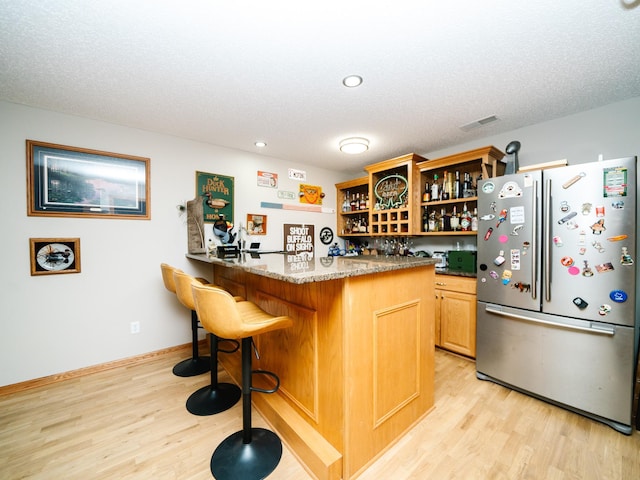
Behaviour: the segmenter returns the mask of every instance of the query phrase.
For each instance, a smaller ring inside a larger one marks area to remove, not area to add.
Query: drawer
[[[435,289],[455,291],[462,293],[476,294],[476,278],[439,274],[435,276]]]

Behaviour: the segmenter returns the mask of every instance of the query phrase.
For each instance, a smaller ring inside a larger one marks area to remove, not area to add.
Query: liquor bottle
[[[352,194],[350,205],[350,211],[354,211],[357,209],[356,206],[356,199],[355,194]]]
[[[448,182],[449,175],[448,175],[447,171],[444,171],[443,175],[442,186],[441,196],[441,200],[449,200],[450,198],[450,190]]]
[[[471,177],[469,173],[465,171],[464,175],[463,190],[463,197],[465,198],[473,196],[472,187]]]
[[[431,186],[431,201],[436,201],[440,200],[439,192],[438,175],[434,173],[434,180]]]
[[[477,207],[475,207],[472,215],[471,226],[471,230],[474,231],[478,231],[478,222]]]
[[[462,197],[463,191],[462,193],[462,188],[459,171],[456,170],[455,172],[454,191],[453,189],[454,198],[458,199]]]
[[[439,220],[436,213],[435,209],[433,210],[432,210],[429,216],[429,231],[431,232],[435,232],[439,231]]]
[[[365,194],[363,193],[360,197],[359,210],[364,210],[366,209],[366,205]]]
[[[428,213],[426,208],[424,208],[424,210],[422,218],[423,228],[423,232],[429,232],[429,218]]]
[[[370,206],[369,194],[367,192],[366,196],[365,205],[365,209],[368,210],[369,210]]]
[[[467,208],[467,206],[466,201],[463,206],[463,210],[460,223],[462,232],[463,231],[470,231],[471,229],[471,220],[472,222],[471,216]]]
[[[346,212],[350,211],[349,193],[350,192],[346,191],[342,205],[342,212]]]
[[[422,202],[429,202],[430,200],[431,194],[430,187],[428,182],[425,182],[425,188],[422,199]]]

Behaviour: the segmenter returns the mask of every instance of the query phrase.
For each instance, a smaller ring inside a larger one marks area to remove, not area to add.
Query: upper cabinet
[[[336,198],[338,203],[337,230],[339,236],[365,236],[369,235],[369,178],[367,177],[360,178],[336,184],[337,194]]]
[[[416,164],[427,160],[415,154],[410,154],[364,167],[369,174],[369,190],[370,206],[369,219],[369,235],[376,236],[413,235],[420,227],[420,220],[417,216],[415,206],[419,200],[419,172]]]
[[[415,204],[418,211],[415,215],[421,217],[420,227],[414,230],[414,235],[477,235],[477,180],[503,175],[506,166],[500,160],[504,157],[504,153],[491,146],[418,163],[420,198]]]
[[[477,195],[476,188],[478,179],[499,176],[504,173],[505,165],[500,161],[505,155],[494,147],[490,146],[433,160],[428,160],[416,154],[409,154],[364,167],[369,176],[336,184],[338,205],[337,212],[337,229],[340,236],[477,235],[473,228],[473,213],[477,206]]]

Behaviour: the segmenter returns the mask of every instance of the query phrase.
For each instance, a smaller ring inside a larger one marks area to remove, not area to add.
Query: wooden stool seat
[[[252,336],[276,330],[290,327],[294,321],[289,316],[274,316],[264,311],[252,302],[236,302],[228,292],[205,285],[200,285],[193,283],[192,288],[196,310],[205,329],[225,338],[242,339],[242,387],[243,409],[243,429],[226,438],[215,450],[211,458],[210,466],[213,476],[219,480],[261,480],[274,471],[282,457],[282,444],[280,438],[272,431],[261,428],[251,428],[251,392],[255,390],[265,393],[274,393],[278,388],[280,379],[273,373],[260,370],[252,371]],[[252,387],[252,373],[267,374],[276,380],[276,387],[271,390],[264,390]]]
[[[211,363],[209,356],[200,356],[198,349],[198,320],[195,310],[191,310],[192,349],[192,354],[191,358],[181,361],[173,367],[173,371],[174,375],[182,377],[189,377],[199,375],[209,371]],[[169,291],[176,294],[176,289],[173,275],[176,271],[180,272],[182,271],[165,263],[161,263],[161,269],[164,286]]]
[[[201,388],[188,397],[186,404],[187,410],[192,414],[201,416],[212,415],[227,410],[237,403],[241,396],[241,390],[236,384],[218,382],[218,351],[229,353],[235,352],[239,348],[238,344],[234,339],[235,349],[229,350],[219,350],[219,342],[223,341],[203,324],[209,334],[210,344],[210,372],[211,380],[210,385]],[[179,271],[175,271],[174,276],[177,297],[186,307],[196,310],[192,290],[192,285],[202,285],[201,280]],[[242,301],[241,297],[232,297],[232,301]],[[219,289],[220,288],[210,284],[211,288]]]

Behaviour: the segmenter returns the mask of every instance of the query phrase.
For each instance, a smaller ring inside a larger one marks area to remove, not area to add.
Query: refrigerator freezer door
[[[633,328],[572,319],[561,321],[558,317],[483,303],[478,303],[477,360],[476,365],[479,379],[486,376],[495,381],[595,417],[626,434],[631,433],[631,416],[632,408],[634,332]]]
[[[478,183],[478,209],[479,225],[477,247],[478,278],[477,291],[478,299],[482,301],[539,311],[541,299],[540,292],[541,212],[541,171],[531,173],[508,175],[484,180]]]
[[[542,312],[621,325],[633,326],[635,322],[636,224],[635,157],[566,167],[545,171],[543,177],[545,192],[543,196],[545,225],[542,229],[546,232],[543,241],[543,279]]]

